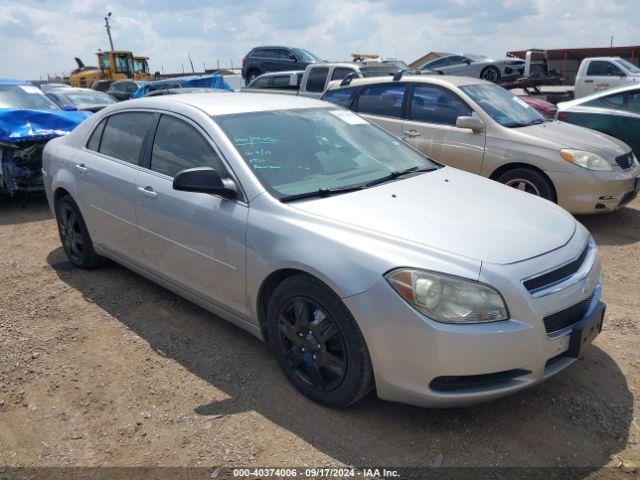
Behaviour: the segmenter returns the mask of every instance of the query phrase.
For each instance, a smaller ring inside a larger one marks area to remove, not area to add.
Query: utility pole
[[[112,39],[110,27],[109,20],[112,14],[111,12],[108,12],[107,16],[104,18],[105,22],[105,26],[108,36],[111,49],[111,51],[115,50],[114,47]]]
[[[612,34],[610,42],[610,49],[613,45],[613,41],[614,37]]]
[[[192,69],[192,73],[196,73],[195,72],[192,60],[189,52],[188,51],[188,56],[190,64]]]

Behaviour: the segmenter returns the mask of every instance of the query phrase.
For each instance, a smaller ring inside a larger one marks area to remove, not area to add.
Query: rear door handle
[[[76,163],[75,168],[82,173],[86,173],[88,170],[84,163],[80,163],[82,164],[77,164]]]
[[[585,80],[584,83],[593,83],[593,80]]]
[[[149,186],[143,187],[140,186],[136,189],[140,192],[146,197],[152,199],[153,199],[157,198],[157,194],[154,192],[153,188]]]
[[[420,133],[417,131],[413,129],[412,130],[404,131],[402,132],[404,136],[409,137],[416,137],[420,136]]]

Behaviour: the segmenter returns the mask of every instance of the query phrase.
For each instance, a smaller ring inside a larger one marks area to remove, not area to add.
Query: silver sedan
[[[375,389],[380,398],[426,406],[461,405],[499,397],[536,384],[573,364],[602,328],[604,306],[600,301],[600,266],[596,248],[587,231],[563,209],[547,201],[472,174],[438,164],[353,112],[316,100],[275,95],[206,93],[141,99],[110,106],[88,119],[68,136],[49,142],[44,152],[44,178],[48,200],[56,218],[63,247],[70,261],[79,268],[93,268],[109,257],[269,342],[286,376],[301,393],[327,406],[347,406]]]
[[[420,67],[420,71],[440,73],[446,75],[468,76],[469,77],[479,78],[496,83],[502,80],[516,78],[522,76],[524,73],[525,62],[523,60],[508,58],[495,60],[482,56],[466,54],[464,55],[448,55],[434,59],[424,64]]]

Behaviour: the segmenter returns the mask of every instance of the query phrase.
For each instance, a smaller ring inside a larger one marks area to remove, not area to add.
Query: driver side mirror
[[[178,172],[173,181],[173,190],[204,193],[219,195],[225,198],[236,198],[238,195],[238,190],[232,179],[222,179],[217,171],[210,167],[198,167],[196,168],[186,169]]]
[[[470,59],[465,58],[463,61],[463,63],[468,64],[466,65],[470,65],[472,63]]]
[[[63,110],[66,111],[77,111],[77,109],[74,105],[70,104],[64,104],[62,107]]]
[[[456,120],[456,127],[459,128],[468,129],[474,132],[474,133],[481,132],[485,130],[485,126],[483,122],[479,119],[475,117],[471,116],[459,116]]]

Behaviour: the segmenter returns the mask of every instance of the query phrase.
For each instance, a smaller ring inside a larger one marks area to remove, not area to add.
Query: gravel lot
[[[640,199],[615,214],[579,219],[590,229],[599,245],[604,269],[607,316],[603,332],[579,362],[546,383],[502,400],[465,409],[428,410],[380,401],[373,395],[347,410],[329,410],[306,400],[289,385],[266,346],[247,333],[112,262],[93,271],[74,270],[64,255],[45,199],[33,199],[23,208],[0,199],[0,474],[3,466],[324,466],[336,465],[385,466],[585,466],[593,478],[637,478],[640,454]]]

